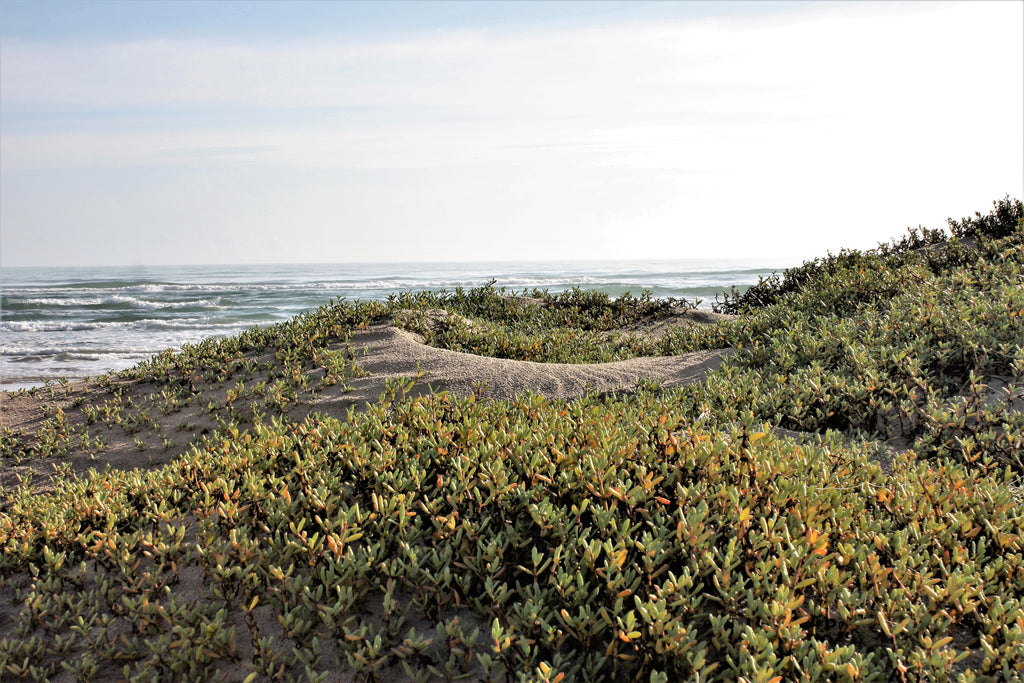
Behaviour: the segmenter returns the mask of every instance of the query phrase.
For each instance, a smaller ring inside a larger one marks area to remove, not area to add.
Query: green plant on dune
[[[62,662],[78,670],[124,671],[125,677],[220,677],[239,661],[254,672],[272,670],[291,677],[349,666],[369,672],[403,664],[422,672],[524,672],[544,667],[573,679],[616,679],[661,673],[671,678],[806,677],[819,680],[950,676],[967,669],[994,678],[1017,670],[1024,641],[1019,579],[1024,573],[1020,516],[1004,480],[949,463],[936,466],[907,459],[892,477],[837,440],[809,447],[780,440],[752,421],[725,431],[707,431],[645,393],[614,401],[594,398],[568,403],[528,395],[507,403],[442,394],[380,404],[347,424],[324,418],[225,435],[166,468],[149,474],[113,473],[62,485],[52,498],[14,497],[0,517],[3,587],[25,605],[19,627],[0,642],[0,662],[9,674],[59,672]],[[415,648],[412,619],[435,630],[431,645]],[[456,639],[445,638],[457,616],[465,625]],[[183,575],[203,588],[188,599]],[[274,622],[278,637],[263,636]]]
[[[162,469],[59,477],[48,496],[34,496],[28,480],[0,503],[0,653],[3,678],[325,680],[337,673],[368,682],[401,673],[413,680],[878,680],[1014,680],[1024,676],[1024,518],[1021,513],[1024,441],[1024,206],[1006,198],[988,215],[951,222],[948,231],[919,230],[879,249],[828,256],[724,299],[737,318],[643,334],[641,322],[672,320],[693,306],[649,297],[611,297],[584,291],[511,293],[493,287],[399,296],[382,303],[335,301],[283,324],[189,346],[102,381],[86,401],[54,410],[36,435],[4,431],[2,456],[10,462],[67,451],[102,425],[143,439],[158,413],[173,414],[191,448]],[[562,402],[527,393],[506,401],[489,400],[484,386],[466,398],[412,391],[413,379],[391,382],[381,400],[344,421],[294,410],[360,375],[352,332],[388,320],[406,326],[438,346],[500,357],[559,362],[587,362],[733,346],[737,351],[704,382],[670,390],[644,381],[628,392]],[[216,424],[200,435],[196,414]]]
[[[843,250],[838,254],[816,259],[761,280],[758,284],[743,291],[735,289],[718,298],[716,308],[722,312],[735,313],[746,312],[773,304],[789,293],[837,283],[848,279],[850,269],[857,270],[865,263],[875,271],[879,269],[896,270],[913,263],[926,266],[929,271],[937,275],[958,269],[966,263],[976,261],[979,256],[992,256],[991,247],[1004,238],[1016,238],[1018,245],[1024,218],[1024,202],[1007,197],[993,202],[993,209],[987,216],[977,212],[974,217],[967,217],[960,220],[948,219],[949,232],[938,229],[910,228],[907,235],[870,251]],[[857,303],[860,296],[882,296],[899,292],[894,280],[886,287],[862,286],[849,292],[855,295],[851,303]],[[845,304],[844,300],[832,300],[833,304]]]

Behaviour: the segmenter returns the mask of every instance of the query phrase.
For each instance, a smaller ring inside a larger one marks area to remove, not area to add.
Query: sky
[[[750,258],[787,266],[843,248],[870,248],[915,226],[943,227],[945,220],[987,211],[1003,195],[1024,199],[1024,2],[489,2],[213,2],[0,0],[0,266],[697,258]]]

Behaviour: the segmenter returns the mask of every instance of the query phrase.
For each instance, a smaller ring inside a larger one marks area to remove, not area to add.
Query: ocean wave
[[[314,290],[347,287],[345,282],[331,281],[327,282],[297,283],[243,283],[233,282],[194,284],[142,284],[117,287],[94,287],[57,285],[46,287],[8,287],[5,293],[10,296],[41,296],[59,294],[66,291],[76,294],[101,295],[119,292],[128,293],[156,294],[190,292],[202,292],[219,293],[276,291],[289,292],[307,289]]]
[[[101,361],[113,356],[122,359],[142,359],[165,350],[167,346],[155,346],[151,348],[112,349],[75,349],[41,348],[17,351],[0,350],[0,357],[11,363],[36,362],[51,360],[65,361],[80,360]]]
[[[458,287],[469,288],[483,286],[495,279],[498,286],[535,287],[609,283],[621,277],[594,275],[549,276],[545,275],[517,275],[505,277],[483,273],[478,275],[435,278],[414,278],[399,276],[370,279],[356,277],[298,283],[286,282],[215,283],[203,284],[157,284],[135,285],[113,288],[74,288],[75,294],[94,294],[98,297],[93,300],[69,298],[54,298],[53,294],[60,294],[65,288],[58,286],[43,288],[36,287],[10,288],[6,293],[9,297],[50,296],[34,300],[44,305],[73,305],[65,302],[80,302],[84,304],[99,304],[104,302],[98,296],[106,294],[110,301],[118,301],[116,292],[157,294],[191,292],[220,293],[224,295],[254,292],[278,292],[292,294],[305,291],[319,293],[330,291],[360,291],[451,288]]]
[[[153,310],[195,308],[218,309],[223,308],[219,299],[195,299],[183,301],[154,301],[119,295],[104,297],[78,298],[74,297],[62,298],[30,298],[20,299],[9,297],[6,303],[6,308],[17,309],[30,306],[35,307],[123,307],[142,310]]]
[[[38,321],[0,321],[0,332],[75,332],[101,330],[128,330],[132,329],[151,330],[202,330],[208,334],[216,334],[210,330],[240,330],[254,325],[252,321],[239,322],[210,318],[181,318],[173,320],[145,319],[132,321],[73,322]]]

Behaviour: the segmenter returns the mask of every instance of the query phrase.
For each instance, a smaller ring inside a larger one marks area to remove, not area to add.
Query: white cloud
[[[892,235],[892,228],[979,208],[1001,193],[1021,191],[1024,105],[1020,3],[971,3],[825,4],[781,15],[494,35],[484,31],[443,33],[387,42],[243,43],[187,41],[128,41],[98,46],[62,46],[6,41],[0,62],[4,116],[0,165],[7,172],[107,169],[200,168],[261,168],[287,175],[302,169],[388,173],[389,187],[348,197],[346,211],[379,225],[381,235],[415,215],[434,215],[440,235],[463,235],[486,220],[518,229],[545,216],[568,232],[564,244],[579,243],[582,232],[610,234],[629,222],[638,233],[664,238],[664,249],[720,249],[715,240],[678,237],[678,226],[728,221],[752,254],[776,241],[758,236],[744,212],[774,217],[812,250],[825,243],[819,216],[832,211],[830,231],[848,235],[873,217],[890,214],[877,239]],[[319,231],[338,208],[328,189],[307,194],[306,220]],[[361,204],[398,188],[405,193],[404,209],[386,215]],[[218,229],[231,230],[231,215],[251,226],[260,220],[248,209],[222,214]],[[31,220],[31,207],[21,206],[18,220]],[[471,185],[474,207],[463,207]],[[929,201],[936,215],[920,214]]]
[[[961,94],[995,96],[1021,71],[1019,42],[992,39],[1005,19],[1007,7],[962,5],[894,10],[876,6],[810,13],[801,21],[765,25],[764,19],[711,20],[673,25],[615,27],[497,37],[481,33],[462,33],[383,44],[218,44],[182,41],[130,42],[91,47],[14,44],[3,50],[3,100],[9,108],[58,107],[73,111],[119,114],[114,124],[74,123],[71,130],[21,131],[15,122],[5,133],[5,167],[12,168],[82,163],[113,164],[179,163],[182,156],[237,161],[225,148],[245,151],[241,158],[316,165],[447,164],[460,153],[451,144],[463,137],[467,149],[500,161],[529,147],[545,156],[552,145],[567,148],[591,142],[599,153],[611,139],[628,153],[659,148],[664,142],[707,135],[750,137],[751,124],[779,122],[780,127],[828,118],[846,124],[848,137],[904,125],[942,127],[971,122],[952,104]],[[251,108],[256,124],[180,130],[176,117],[214,107]],[[149,130],[122,132],[115,127],[133,116],[158,117]],[[262,110],[294,112],[286,124],[258,124]],[[381,108],[381,121],[352,116],[359,108]],[[319,156],[308,152],[324,140]]]

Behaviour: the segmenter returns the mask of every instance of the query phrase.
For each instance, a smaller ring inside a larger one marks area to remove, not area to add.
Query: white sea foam
[[[216,318],[202,317],[204,318],[183,318],[175,320],[147,319],[132,321],[65,322],[45,321],[8,321],[0,322],[0,332],[76,332],[100,330],[138,330],[145,329],[168,330],[193,330],[204,327],[215,328],[240,329],[252,326],[250,322],[233,322],[223,321]]]
[[[52,347],[20,348],[4,349],[0,355],[13,360],[37,357],[57,357],[61,356],[82,358],[87,357],[98,359],[104,356],[139,355],[148,355],[162,351],[166,346],[157,344],[147,347],[129,346],[114,348],[70,348]]]
[[[71,308],[76,307],[116,306],[127,304],[131,309],[148,310],[177,309],[186,308],[208,308],[217,309],[222,308],[218,299],[198,299],[182,301],[155,301],[120,295],[85,298],[76,297],[58,298],[35,298],[13,299],[13,301],[23,306],[27,305]]]

